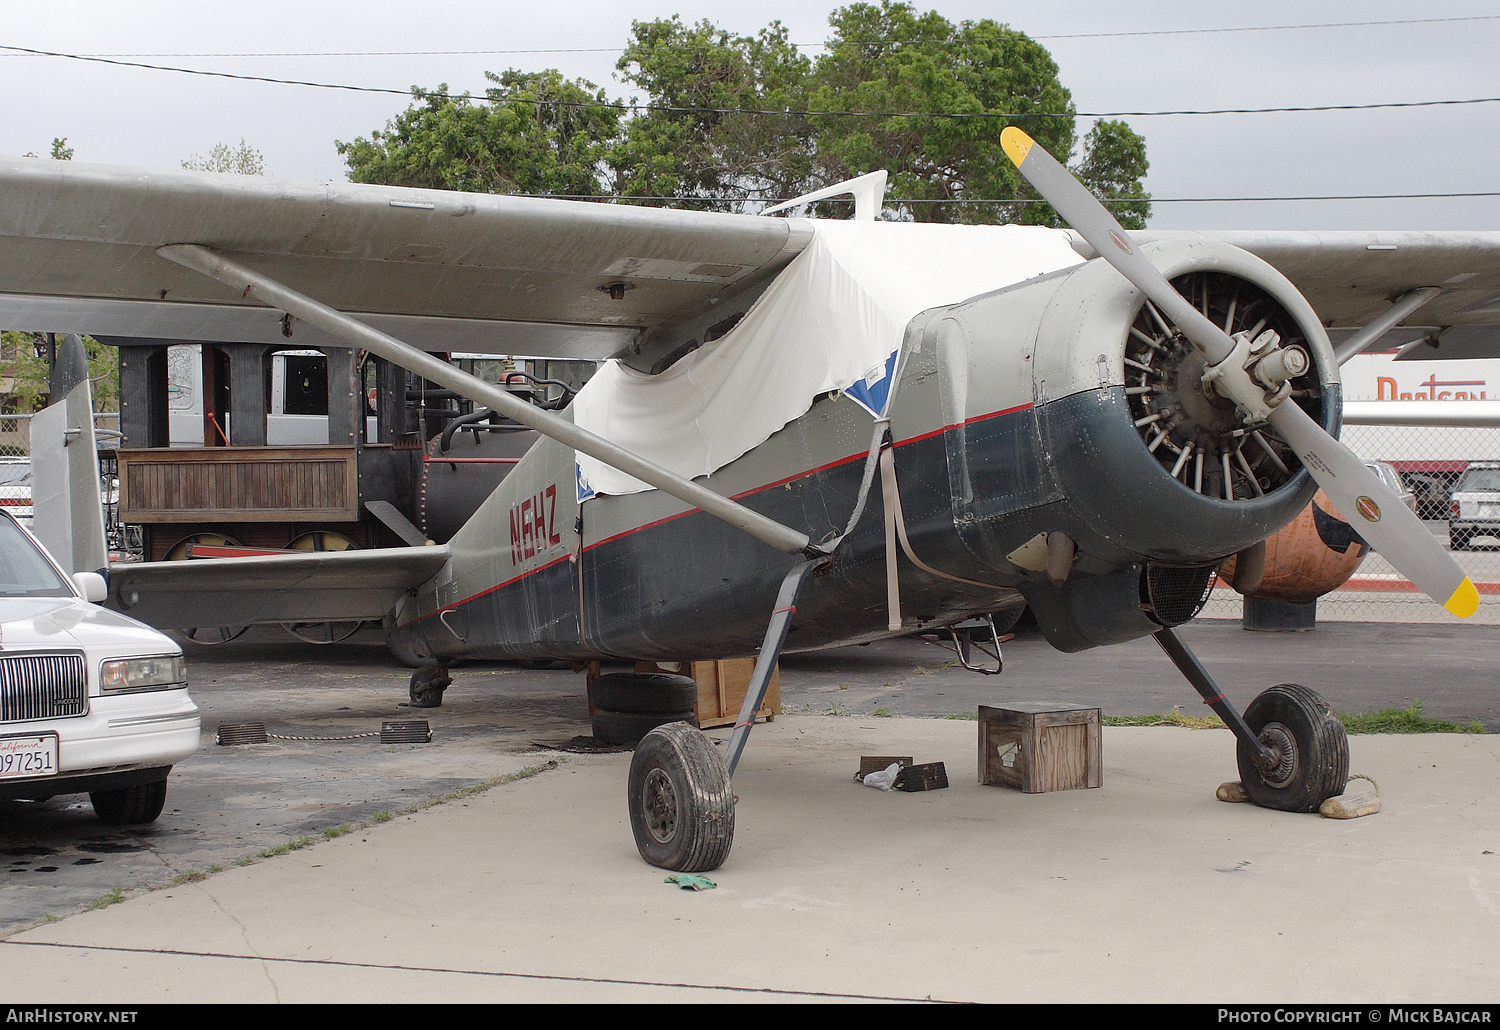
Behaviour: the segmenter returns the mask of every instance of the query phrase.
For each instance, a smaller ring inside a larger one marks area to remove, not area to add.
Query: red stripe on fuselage
[[[566,560],[570,556],[564,555],[534,569],[523,572],[509,579],[452,604],[421,616],[400,626],[409,626],[445,611],[453,610]],[[868,451],[853,454],[825,464],[731,496],[730,500],[739,500],[865,457]],[[960,427],[1032,408],[1032,404],[1028,403],[967,419],[918,436],[895,442],[894,446],[899,447],[930,438]],[[621,532],[583,547],[587,551],[636,533],[664,524],[701,511],[696,507]]]

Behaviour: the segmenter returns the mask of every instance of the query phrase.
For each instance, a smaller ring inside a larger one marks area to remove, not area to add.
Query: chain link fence
[[[1479,589],[1480,608],[1469,620],[1459,620],[1416,589],[1378,554],[1368,554],[1347,583],[1316,601],[1319,621],[1342,621],[1500,624],[1500,496],[1485,502],[1470,487],[1486,487],[1476,467],[1466,482],[1460,482],[1471,463],[1500,461],[1500,428],[1457,428],[1349,426],[1340,434],[1344,442],[1365,460],[1389,462],[1414,496],[1417,512],[1429,530],[1449,551]],[[1216,585],[1200,618],[1241,618],[1242,598],[1222,582]],[[1463,513],[1455,518],[1455,486]]]

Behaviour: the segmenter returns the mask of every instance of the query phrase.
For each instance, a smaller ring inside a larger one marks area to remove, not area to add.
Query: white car
[[[105,581],[96,572],[67,576],[33,537],[0,508],[0,799],[44,799],[55,795],[88,792],[96,815],[107,824],[136,824],[153,822],[162,810],[171,766],[198,750],[201,713],[188,695],[183,651],[172,639],[131,619],[93,604],[106,596]]]

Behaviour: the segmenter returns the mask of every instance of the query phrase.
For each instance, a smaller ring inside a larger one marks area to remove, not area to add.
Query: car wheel
[[[157,819],[163,809],[166,793],[166,779],[149,783],[135,785],[117,790],[91,792],[89,796],[96,815],[102,822],[112,825],[129,825],[150,823]]]

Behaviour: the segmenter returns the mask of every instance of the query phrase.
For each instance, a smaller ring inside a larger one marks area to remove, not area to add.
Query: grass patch
[[[123,888],[118,887],[85,904],[83,910],[88,911],[99,910],[121,902],[125,900]]]
[[[1410,707],[1384,709],[1355,714],[1338,713],[1349,735],[1377,734],[1457,733],[1482,734],[1488,732],[1477,719],[1462,723],[1422,716],[1420,699],[1414,699]],[[1217,715],[1195,716],[1184,715],[1178,705],[1168,713],[1138,716],[1103,716],[1102,723],[1107,726],[1173,726],[1196,729],[1217,729],[1226,727]]]
[[[393,816],[390,810],[380,810],[373,813],[370,818],[370,823],[375,824],[382,823],[390,820]]]
[[[298,838],[293,838],[280,845],[262,850],[258,855],[262,858],[271,858],[307,847],[313,842],[311,837],[306,836]]]
[[[921,676],[929,676],[934,675],[934,671],[924,666],[917,666],[913,668],[913,674]]]
[[[877,708],[872,712],[872,716],[882,718],[891,718],[891,713],[886,705]]]
[[[1487,732],[1484,726],[1477,720],[1462,723],[1425,717],[1421,714],[1422,708],[1420,699],[1414,699],[1408,708],[1390,708],[1355,714],[1339,714],[1348,734],[1382,734],[1455,733],[1483,734]]]
[[[848,708],[839,702],[835,702],[830,704],[826,715],[836,717],[843,717],[849,714]]]
[[[1107,726],[1172,726],[1196,729],[1211,729],[1226,728],[1220,718],[1213,714],[1205,716],[1189,716],[1182,713],[1180,706],[1174,706],[1169,713],[1138,716],[1103,716],[1102,723]]]
[[[945,715],[944,718],[949,720],[968,721],[977,721],[978,717],[977,712],[957,712]]]
[[[323,836],[327,839],[335,839],[353,832],[353,829],[347,823],[335,826],[327,827],[322,830]]]
[[[206,879],[208,874],[200,870],[195,869],[183,873],[176,876],[172,881],[173,885],[180,885],[193,882],[197,882]]]

